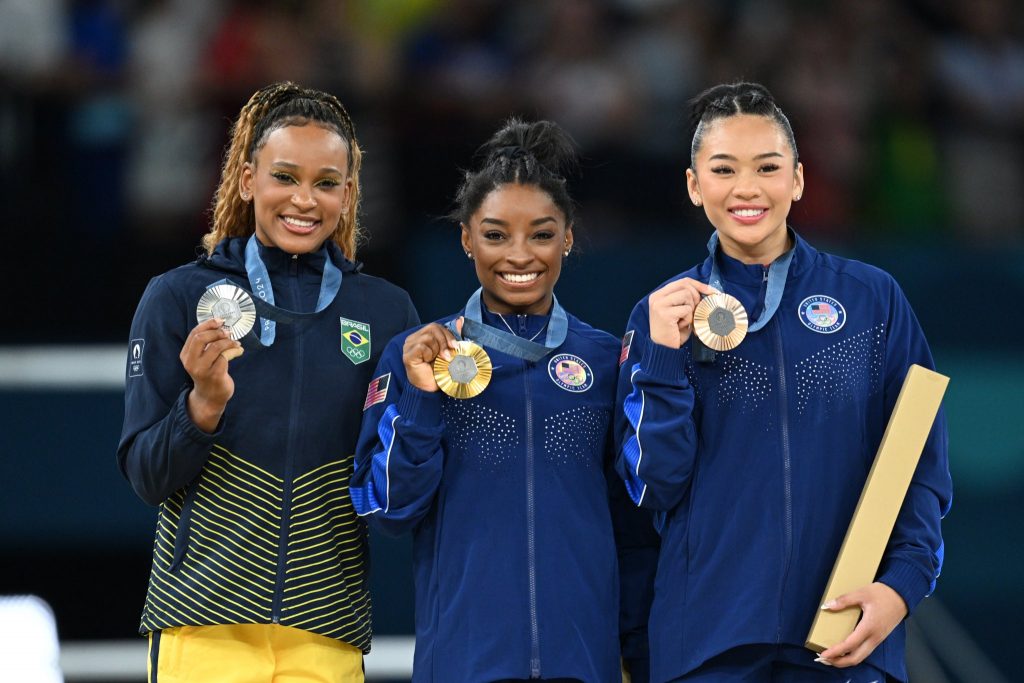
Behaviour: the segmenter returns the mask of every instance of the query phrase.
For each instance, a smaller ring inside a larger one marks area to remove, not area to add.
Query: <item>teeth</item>
[[[506,280],[513,283],[524,283],[533,281],[538,277],[538,273],[517,274],[509,273],[502,273],[501,277]]]
[[[765,211],[762,209],[738,209],[733,211],[733,213],[739,216],[744,217],[755,217],[762,214]]]
[[[288,223],[297,227],[308,228],[313,226],[315,222],[310,220],[305,220],[289,217],[284,217],[284,221]]]

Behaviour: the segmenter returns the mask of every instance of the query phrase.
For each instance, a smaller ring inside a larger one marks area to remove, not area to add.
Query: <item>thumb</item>
[[[826,602],[821,607],[821,609],[831,611],[838,611],[852,607],[861,605],[862,601],[862,597],[859,590],[841,595]]]

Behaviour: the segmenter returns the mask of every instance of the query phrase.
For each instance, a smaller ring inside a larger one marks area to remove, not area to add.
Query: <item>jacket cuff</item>
[[[931,582],[917,565],[898,558],[891,558],[884,562],[883,571],[879,574],[877,581],[890,587],[902,597],[908,609],[908,616],[912,613],[920,602],[931,591]]]
[[[439,426],[441,421],[441,398],[443,394],[440,390],[433,392],[426,392],[414,386],[410,385],[405,388],[397,406],[399,415],[407,421],[424,428],[435,428]]]
[[[652,341],[646,346],[639,366],[649,375],[655,378],[687,387],[687,381],[684,369],[687,351],[683,348],[675,349],[658,344]]]
[[[174,419],[177,429],[189,440],[199,444],[208,445],[212,444],[223,431],[224,416],[222,416],[214,432],[208,433],[201,430],[192,420],[188,413],[187,406],[188,397],[192,388],[189,384],[183,389],[176,402],[174,408],[175,417]]]

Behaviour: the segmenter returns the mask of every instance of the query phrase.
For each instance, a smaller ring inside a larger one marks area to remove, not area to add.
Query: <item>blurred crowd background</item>
[[[948,402],[956,499],[951,517],[943,598],[993,657],[1009,662],[1015,641],[1005,623],[1024,606],[1019,521],[1024,510],[1024,441],[1018,417],[1024,371],[1020,302],[1024,295],[1024,5],[1016,0],[307,0],[0,0],[0,203],[3,207],[3,345],[125,343],[133,310],[149,277],[191,259],[210,220],[209,210],[231,119],[254,90],[271,81],[291,80],[334,92],[348,106],[365,152],[362,259],[367,269],[409,289],[425,320],[458,308],[474,283],[445,214],[473,151],[510,115],[556,120],[571,132],[583,153],[582,175],[570,187],[580,204],[582,256],[572,258],[559,295],[571,310],[618,335],[633,303],[657,283],[700,259],[710,229],[683,192],[689,145],[686,101],[713,83],[743,79],[766,83],[793,122],[808,188],[790,217],[795,229],[821,248],[875,263],[893,272],[907,291],[944,370],[953,376]],[[5,490],[0,503],[0,592],[25,589],[49,595],[68,638],[125,637],[135,626],[143,595],[153,516],[118,477],[113,456],[121,417],[118,391],[90,395],[3,390],[0,397],[7,436],[0,465]],[[407,589],[376,597],[385,628],[409,629]],[[68,606],[81,595],[68,584],[71,565],[104,597],[102,616]]]
[[[790,0],[372,0],[0,0],[0,197],[14,241],[13,271],[32,281],[39,257],[58,272],[93,271],[66,284],[98,305],[71,312],[63,326],[17,326],[10,341],[121,340],[144,279],[189,258],[209,222],[209,209],[229,124],[250,93],[267,82],[288,79],[336,92],[351,110],[366,154],[364,223],[371,238],[362,251],[370,270],[402,280],[393,257],[447,209],[471,152],[510,114],[555,119],[574,135],[587,159],[576,190],[586,234],[597,244],[633,244],[647,235],[677,231],[701,218],[684,208],[682,175],[689,148],[685,110],[686,101],[709,84],[741,78],[767,83],[793,121],[809,188],[791,219],[805,236],[830,246],[900,238],[966,249],[1021,249],[1024,232],[1024,11],[1012,0],[852,0],[825,2]]]

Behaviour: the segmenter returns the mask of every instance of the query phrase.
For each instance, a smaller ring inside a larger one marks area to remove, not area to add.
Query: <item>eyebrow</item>
[[[496,218],[490,217],[486,217],[480,220],[480,224],[494,224],[503,227],[509,226],[509,222]],[[536,219],[530,222],[530,226],[537,226],[549,222],[556,222],[556,219],[552,216],[545,216]]]
[[[753,157],[754,160],[760,160],[768,158],[784,158],[783,154],[779,152],[766,152]],[[716,160],[720,159],[724,160],[737,161],[736,157],[732,155],[723,153],[711,155],[710,160]]]
[[[283,161],[275,161],[270,165],[277,167],[281,167],[290,170],[299,170],[300,166],[291,162]],[[341,175],[341,171],[337,168],[332,166],[333,167],[324,167],[319,170],[319,173],[333,173]]]

